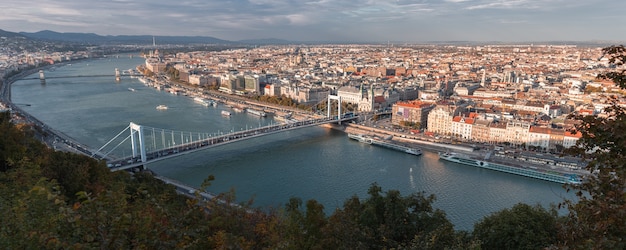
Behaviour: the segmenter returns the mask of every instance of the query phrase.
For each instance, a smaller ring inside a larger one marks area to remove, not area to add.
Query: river
[[[422,156],[415,156],[350,140],[343,132],[320,127],[301,129],[230,144],[151,164],[147,167],[158,174],[198,187],[209,174],[216,177],[208,191],[218,193],[234,190],[239,202],[254,199],[254,205],[265,208],[281,206],[294,196],[303,200],[314,199],[325,206],[327,215],[342,205],[345,200],[355,194],[364,199],[371,184],[376,183],[385,190],[396,189],[404,195],[422,191],[436,196],[435,207],[444,210],[457,229],[470,230],[477,221],[489,214],[519,203],[547,205],[563,201],[563,197],[575,198],[559,184],[441,161],[435,152],[425,151]],[[44,85],[38,80],[19,80],[12,85],[12,102],[23,104],[22,109],[54,128],[93,148],[99,148],[132,122],[152,127],[182,131],[216,133],[276,123],[271,116],[263,118],[244,113],[233,112],[231,117],[220,116],[220,111],[228,107],[205,107],[184,96],[175,95],[144,86],[139,80],[125,77],[117,83],[113,76],[115,68],[122,70],[133,68],[144,61],[138,56],[121,55],[72,63],[45,71],[46,77],[111,74],[111,77],[49,78]],[[155,110],[161,104],[169,106],[169,110]]]

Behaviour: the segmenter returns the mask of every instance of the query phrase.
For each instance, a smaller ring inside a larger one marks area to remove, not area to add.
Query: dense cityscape
[[[485,162],[475,161],[482,168],[492,154],[496,162],[541,167],[562,173],[571,174],[577,178],[558,182],[566,184],[582,184],[588,178],[595,180],[586,170],[596,174],[604,175],[585,166],[589,159],[583,155],[597,149],[570,153],[587,134],[578,127],[582,122],[576,118],[586,116],[611,119],[615,107],[624,105],[623,89],[612,80],[600,77],[610,72],[623,72],[626,68],[622,63],[616,63],[601,46],[554,44],[498,44],[440,45],[391,44],[248,45],[225,46],[210,51],[186,49],[170,44],[126,45],[100,46],[33,40],[22,37],[2,36],[0,40],[0,76],[3,80],[1,109],[14,111],[6,85],[13,78],[58,64],[63,65],[73,61],[114,56],[118,52],[140,52],[146,62],[133,69],[119,69],[139,74],[143,83],[171,93],[220,101],[259,102],[273,98],[288,98],[290,109],[303,113],[294,119],[318,119],[325,115],[329,96],[338,97],[345,111],[335,116],[342,118],[347,113],[359,118],[344,125],[343,129],[350,134],[388,140],[390,147],[422,147],[442,152],[458,147],[467,147],[470,155],[484,157]],[[491,238],[486,224],[477,224],[473,238],[458,231],[444,240],[427,240],[433,233],[410,235],[411,229],[401,236],[395,235],[394,244],[376,240],[345,243],[344,247],[366,248],[371,247],[428,248],[434,249],[475,248],[494,249],[507,245]],[[219,237],[213,236],[202,246],[248,248],[273,248],[286,243],[289,248],[309,248],[334,246],[332,242],[323,240],[329,233],[290,235],[290,243],[267,240],[273,236],[266,232],[263,244],[252,239],[225,240],[219,244]],[[536,245],[508,245],[514,248],[563,247],[569,243],[555,240],[564,232],[550,229]],[[454,230],[428,205],[432,198],[420,197],[422,203],[427,204],[429,216],[441,235]],[[550,228],[557,223],[556,212],[520,205],[510,210],[525,209],[538,213],[527,218],[553,216],[538,227]],[[33,122],[26,115],[13,112],[12,123]],[[286,209],[295,217],[301,205],[291,200]],[[364,201],[362,209],[375,200],[378,186],[372,185],[371,200]],[[250,211],[242,213],[256,221],[268,219]],[[77,194],[75,208],[89,199]],[[161,236],[175,243],[180,236]],[[3,171],[10,169],[13,163],[2,163]],[[193,200],[193,190],[181,193]],[[307,203],[306,208],[314,212],[316,204]],[[611,246],[623,246],[623,242],[610,241]],[[553,227],[566,230],[570,224]],[[89,190],[100,192],[97,184]],[[207,206],[204,213],[216,208]],[[73,186],[73,191],[81,191],[80,187]],[[224,197],[219,197],[219,203],[224,203]],[[52,143],[41,136],[44,143]]]
[[[369,113],[391,111],[391,123],[408,131],[468,142],[501,144],[547,152],[559,152],[574,145],[581,135],[568,132],[574,123],[565,117],[573,113],[601,115],[610,94],[621,91],[610,82],[598,79],[597,75],[605,72],[611,66],[599,47],[580,47],[573,45],[528,45],[433,46],[363,45],[269,46],[209,52],[199,51],[162,55],[158,49],[147,50],[145,66],[151,73],[165,75],[167,66],[175,67],[178,80],[203,88],[214,88],[229,94],[248,95],[285,96],[298,103],[310,106],[325,101],[329,94],[340,96],[343,102],[351,104],[356,112]],[[44,50],[38,51],[24,51],[8,50],[3,52],[0,73],[4,76],[21,69],[95,56],[88,51],[53,52]]]

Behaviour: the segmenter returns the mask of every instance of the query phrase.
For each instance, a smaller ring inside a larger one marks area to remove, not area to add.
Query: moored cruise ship
[[[261,111],[253,109],[248,108],[246,111],[251,114],[256,115],[262,117],[266,117],[267,114],[263,111]]]
[[[472,158],[466,155],[454,153],[445,153],[439,152],[439,158],[448,161],[471,166],[493,170],[513,174],[534,178],[564,184],[580,184],[580,179],[577,174],[569,173],[561,173],[553,171],[544,171],[536,167],[531,166],[525,167],[508,165],[481,160]]]
[[[370,144],[396,150],[410,154],[418,156],[422,154],[421,150],[417,148],[408,147],[396,144],[389,141],[385,141],[376,139],[368,136],[356,134],[353,134],[349,133],[348,136],[351,140],[352,139],[356,140],[362,143]]]

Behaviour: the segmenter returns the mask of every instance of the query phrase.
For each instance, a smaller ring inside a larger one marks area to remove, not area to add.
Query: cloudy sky
[[[49,30],[61,32],[88,32],[103,35],[175,35],[208,36],[229,40],[275,38],[296,41],[339,41],[368,42],[400,41],[409,42],[446,41],[509,41],[513,42],[566,40],[571,41],[607,40],[612,41],[626,41],[626,0],[319,0],[315,1],[301,0],[30,0],[1,0],[0,5],[0,29],[15,32]]]

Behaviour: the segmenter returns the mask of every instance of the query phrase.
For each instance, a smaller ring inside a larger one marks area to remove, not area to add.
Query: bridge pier
[[[137,157],[137,151],[139,148],[139,152],[141,159],[141,161],[145,163],[147,159],[145,145],[144,146],[145,141],[143,131],[143,127],[140,125],[130,122],[129,129],[130,127],[131,138],[132,156],[133,158]],[[137,135],[138,142],[135,141],[136,133]]]
[[[121,79],[121,75],[120,72],[118,68],[115,68],[115,78],[118,83]]]
[[[44,72],[43,70],[39,70],[39,76],[41,84],[45,84],[46,82]]]
[[[341,109],[341,98],[340,96],[332,95],[328,95],[327,112],[327,117],[331,118],[331,100],[337,100],[338,102],[338,114],[337,116],[338,120],[338,124],[341,124],[341,114],[342,116]]]

